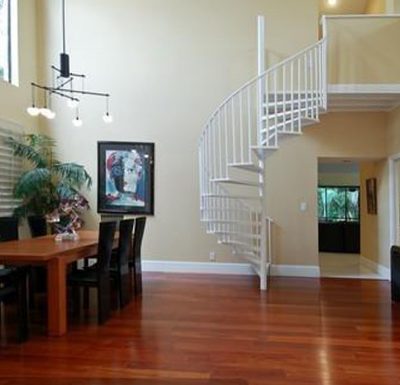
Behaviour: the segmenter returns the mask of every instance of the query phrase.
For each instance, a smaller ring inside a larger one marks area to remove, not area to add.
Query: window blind
[[[17,179],[22,173],[22,164],[21,160],[13,156],[13,150],[6,144],[5,139],[12,137],[16,139],[21,139],[21,131],[12,129],[6,128],[0,122],[0,217],[12,216],[15,208],[19,205],[20,201],[14,198],[13,192],[15,183]]]

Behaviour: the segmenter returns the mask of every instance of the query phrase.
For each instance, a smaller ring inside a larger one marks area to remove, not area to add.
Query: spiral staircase
[[[279,149],[279,143],[282,138],[301,134],[304,127],[318,122],[320,113],[327,110],[327,39],[322,40],[263,72],[258,76],[248,82],[226,99],[209,118],[201,135],[199,144],[200,198],[200,209],[201,221],[207,233],[215,235],[220,244],[231,246],[235,255],[248,261],[260,277],[260,290],[266,290],[272,254],[272,233],[273,219],[268,216],[265,197],[266,188],[265,165],[267,158]]]

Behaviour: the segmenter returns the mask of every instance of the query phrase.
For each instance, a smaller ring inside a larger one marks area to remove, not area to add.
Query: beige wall
[[[267,207],[270,214],[276,223],[275,263],[283,264],[318,265],[318,231],[317,208],[318,158],[339,158],[370,159],[383,158],[386,153],[386,117],[384,113],[332,113],[322,116],[321,124],[305,128],[303,137],[289,138],[281,144],[279,151],[269,158],[267,164]],[[300,205],[304,201],[308,207],[306,212],[300,212]]]
[[[400,18],[370,18],[362,19],[358,18],[328,19],[328,75],[330,84],[377,84],[400,83],[400,73],[398,69],[400,61],[400,51],[393,48],[398,46],[398,38],[400,34]]]
[[[95,180],[94,186],[88,197],[93,208],[87,219],[89,227],[94,227],[99,219],[96,214],[96,180],[97,169],[96,144],[98,140],[147,141],[156,143],[156,159],[155,216],[149,220],[144,242],[143,254],[148,258],[158,259],[207,261],[209,252],[215,250],[219,261],[231,260],[230,249],[217,246],[215,238],[206,235],[199,222],[197,141],[207,118],[222,100],[256,73],[256,15],[266,14],[268,58],[270,63],[281,59],[316,41],[318,21],[318,0],[276,0],[272,1],[256,0],[113,0],[68,0],[68,27],[68,38],[73,71],[87,73],[89,88],[112,93],[112,112],[115,118],[114,125],[106,126],[102,123],[103,103],[88,98],[81,110],[84,127],[77,129],[71,125],[72,113],[61,102],[56,105],[57,117],[50,127],[44,129],[58,140],[60,157],[64,160],[75,161],[85,165]],[[57,64],[60,47],[59,3],[52,0],[39,0],[41,17],[44,65]]]
[[[381,212],[381,206],[378,204],[378,215],[369,214],[367,208],[367,200],[366,181],[370,178],[377,178],[377,196],[381,182],[381,175],[384,165],[384,161],[370,161],[368,162],[362,162],[360,166],[360,175],[361,179],[360,192],[360,199],[361,227],[360,231],[361,235],[361,255],[370,260],[375,262],[379,262],[379,229],[378,225],[379,221],[378,219]],[[380,203],[379,199],[378,195],[378,203]]]
[[[389,114],[388,125],[388,136],[387,140],[388,148],[388,155],[392,155],[400,153],[400,106],[394,110]]]
[[[386,0],[368,0],[368,1],[365,13],[368,14],[384,14],[386,11]]]
[[[36,44],[36,0],[24,0],[18,2],[18,17],[19,51],[19,86],[15,86],[0,80],[0,120],[10,121],[30,131],[36,129],[38,124],[37,120],[33,119],[26,113],[26,109],[31,103],[31,92],[30,83],[37,80]]]
[[[318,184],[323,186],[358,186],[360,183],[359,173],[326,173],[318,172]]]

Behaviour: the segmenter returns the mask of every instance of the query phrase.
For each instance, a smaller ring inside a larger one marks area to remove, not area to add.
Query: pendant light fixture
[[[103,118],[105,123],[112,123],[113,118],[110,112],[110,94],[101,92],[93,92],[85,89],[85,83],[86,75],[71,72],[70,67],[70,58],[66,50],[66,7],[65,0],[62,0],[62,25],[63,51],[60,55],[60,64],[59,68],[55,66],[51,66],[53,73],[53,84],[50,86],[44,86],[33,82],[31,83],[32,91],[32,105],[27,108],[28,114],[35,117],[41,115],[49,119],[54,119],[56,115],[52,108],[52,100],[53,96],[57,96],[66,99],[69,107],[75,110],[75,116],[72,122],[75,127],[81,127],[83,123],[80,117],[79,109],[82,96],[92,96],[105,98],[106,108]],[[42,94],[43,105],[40,108],[36,103],[41,92]],[[78,81],[80,84],[80,88],[73,88]]]

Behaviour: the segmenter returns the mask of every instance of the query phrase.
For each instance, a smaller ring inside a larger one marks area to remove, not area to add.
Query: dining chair
[[[18,231],[18,218],[14,217],[0,217],[0,242],[12,241],[13,240],[18,240],[19,236]]]
[[[100,223],[99,228],[97,262],[93,269],[78,270],[78,269],[73,270],[68,276],[68,285],[73,288],[73,298],[75,309],[80,308],[80,288],[97,288],[98,323],[102,324],[106,322],[110,315],[110,302],[111,298],[110,287],[110,263],[116,229],[116,222],[111,221]]]
[[[135,295],[140,295],[142,292],[142,277],[141,254],[141,247],[145,228],[146,222],[146,217],[140,217],[136,219],[133,242],[133,250],[132,257],[129,264],[130,266],[131,272],[133,272],[134,281],[134,285]]]
[[[48,233],[48,228],[46,218],[43,216],[28,216],[27,221],[28,219],[28,223],[32,238],[34,238],[47,235]]]
[[[17,310],[17,342],[23,342],[27,340],[29,335],[28,309],[27,286],[27,268],[4,268],[0,270],[0,304],[2,305],[6,303],[11,299],[15,299]]]
[[[390,263],[391,277],[391,298],[393,302],[399,302],[400,300],[400,247],[398,246],[392,246],[391,249],[391,259]]]
[[[121,220],[119,224],[119,230],[118,247],[115,260],[110,269],[111,278],[115,283],[117,288],[120,308],[122,308],[128,304],[132,297],[132,286],[129,262],[132,257],[133,244],[132,243],[132,236],[135,220],[133,219],[129,219],[125,220]]]

